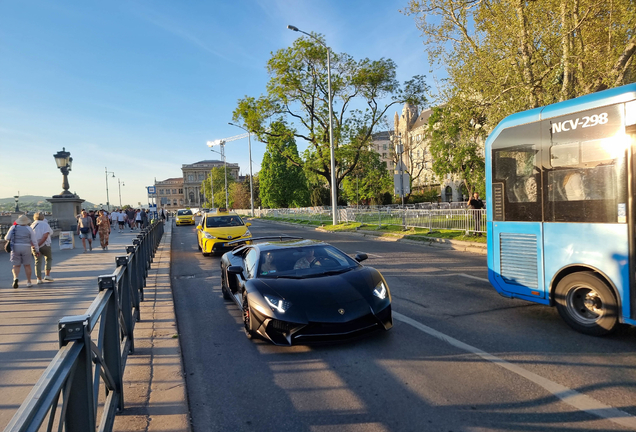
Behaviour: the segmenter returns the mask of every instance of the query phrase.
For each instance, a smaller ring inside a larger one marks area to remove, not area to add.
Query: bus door
[[[542,207],[542,186],[540,154],[541,135],[539,121],[509,128],[502,131],[492,144],[492,188],[493,218],[491,234],[493,238],[493,267],[495,280],[501,290],[515,295],[538,299],[546,298],[544,283]]]

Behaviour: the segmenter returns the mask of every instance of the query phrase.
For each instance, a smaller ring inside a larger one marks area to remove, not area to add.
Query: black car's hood
[[[338,309],[344,309],[350,318],[350,313],[359,314],[369,313],[369,308],[373,302],[373,296],[372,292],[377,283],[382,281],[378,271],[370,267],[358,267],[341,274],[310,277],[303,279],[294,279],[280,278],[276,279],[262,278],[258,281],[262,283],[261,293],[276,295],[291,302],[293,306],[288,317],[294,316],[311,321],[330,320],[338,316]]]

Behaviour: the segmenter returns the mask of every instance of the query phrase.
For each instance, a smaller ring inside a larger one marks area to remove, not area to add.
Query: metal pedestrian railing
[[[379,228],[385,225],[394,225],[406,228],[421,228],[431,230],[457,230],[469,233],[486,233],[486,209],[475,210],[464,208],[453,208],[447,203],[442,203],[441,207],[437,204],[431,205],[429,209],[423,208],[371,207],[338,207],[339,222],[357,222],[367,225],[375,225]],[[328,224],[332,221],[331,211],[330,207],[318,207],[314,208],[276,209],[255,209],[255,217],[271,217],[311,223]],[[249,215],[250,210],[235,210],[240,214]]]
[[[0,224],[0,239],[4,239],[8,231],[12,225],[13,224]],[[52,229],[57,229],[58,227],[58,220],[56,219],[52,219],[47,221]]]
[[[141,232],[126,249],[127,255],[116,257],[117,268],[113,274],[98,277],[99,293],[84,315],[63,317],[58,324],[59,350],[6,428],[4,432],[38,431],[46,424],[46,431],[84,432],[89,431],[112,431],[115,413],[124,409],[123,376],[128,355],[134,353],[134,323],[140,320],[140,303],[144,298],[143,290],[151,263],[159,245],[164,231],[164,223],[156,222]],[[100,387],[103,382],[104,393],[100,397]]]

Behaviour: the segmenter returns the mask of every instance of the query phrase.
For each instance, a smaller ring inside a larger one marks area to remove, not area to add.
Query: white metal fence
[[[461,208],[450,208],[450,206],[441,206],[447,208],[414,209],[410,208],[380,207],[340,207],[338,210],[340,222],[357,222],[369,225],[396,225],[408,228],[422,228],[430,230],[457,230],[472,233],[486,233],[486,209],[476,210]],[[270,217],[324,224],[332,223],[331,207],[312,207],[310,208],[259,209],[254,210],[256,217]],[[239,214],[247,216],[251,214],[250,210],[234,210]]]

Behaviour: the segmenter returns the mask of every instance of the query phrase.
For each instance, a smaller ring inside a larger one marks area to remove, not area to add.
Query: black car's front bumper
[[[388,330],[393,326],[391,308],[390,304],[385,308],[375,314],[371,309],[368,314],[343,322],[332,323],[320,322],[311,322],[304,324],[294,323],[266,317],[257,311],[252,310],[252,319],[256,322],[257,333],[277,345],[307,344],[317,342],[344,340],[352,338],[378,330]]]

